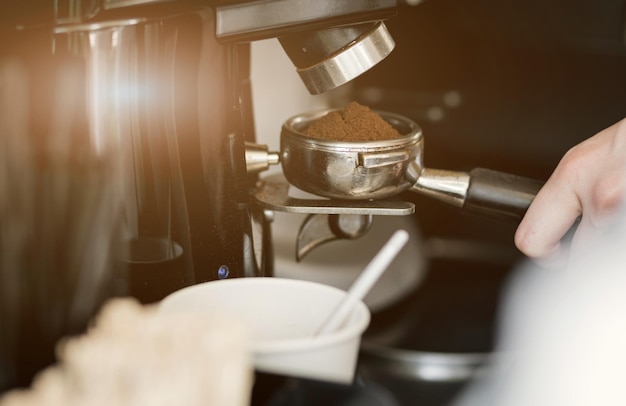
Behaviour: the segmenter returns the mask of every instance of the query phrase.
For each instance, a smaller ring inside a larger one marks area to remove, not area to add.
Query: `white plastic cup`
[[[248,328],[256,371],[337,383],[348,384],[353,382],[362,334],[370,323],[370,311],[362,301],[357,304],[344,325],[332,333],[315,336],[320,327],[338,306],[347,293],[335,287],[309,281],[269,277],[257,277],[212,281],[188,287],[171,294],[160,303],[160,311],[201,313],[207,316],[229,317],[240,321]]]

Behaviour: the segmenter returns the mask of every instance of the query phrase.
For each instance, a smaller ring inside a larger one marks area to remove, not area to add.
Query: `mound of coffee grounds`
[[[402,136],[395,128],[383,119],[380,115],[373,111],[368,107],[353,101],[346,105],[343,109],[331,112],[320,118],[312,122],[303,132],[306,136],[317,139],[333,141],[373,141],[394,139]]]

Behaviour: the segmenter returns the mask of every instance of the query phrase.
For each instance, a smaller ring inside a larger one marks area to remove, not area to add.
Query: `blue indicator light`
[[[217,275],[219,279],[224,279],[228,277],[229,273],[229,269],[227,265],[221,265],[218,270]]]

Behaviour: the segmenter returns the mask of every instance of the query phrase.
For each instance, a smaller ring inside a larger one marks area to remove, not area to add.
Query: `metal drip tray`
[[[472,378],[478,369],[488,361],[489,353],[446,353],[415,351],[365,344],[362,348],[361,362],[364,370],[374,370],[387,373],[401,378],[432,382],[462,382]]]

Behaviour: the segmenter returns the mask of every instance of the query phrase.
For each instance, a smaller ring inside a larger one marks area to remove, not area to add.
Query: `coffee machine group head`
[[[217,8],[217,20],[216,35],[222,41],[256,40],[274,37],[278,38],[284,50],[296,67],[297,71],[310,94],[320,94],[346,83],[368,70],[386,57],[393,49],[395,44],[382,20],[395,14],[396,1],[361,1],[339,2],[326,0],[322,1],[262,1],[225,5]]]

